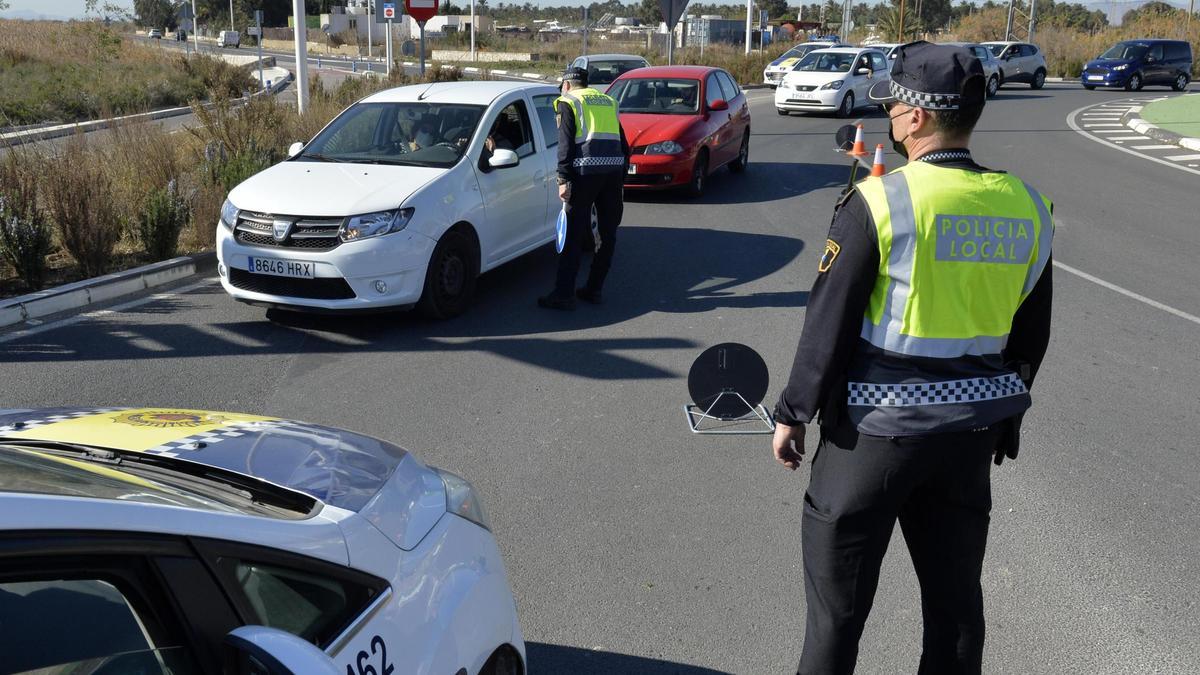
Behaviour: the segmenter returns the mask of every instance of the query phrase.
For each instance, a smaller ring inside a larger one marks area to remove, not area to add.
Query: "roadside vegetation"
[[[220,95],[214,106],[193,105],[199,123],[184,132],[171,134],[155,123],[117,125],[107,131],[76,135],[50,153],[34,145],[10,147],[0,155],[0,297],[8,297],[213,247],[221,206],[229,190],[246,178],[284,159],[290,143],[308,140],[348,105],[379,89],[420,81],[396,71],[392,78],[348,78],[336,87],[328,87],[316,76],[309,82],[310,104],[304,115],[272,97],[256,98],[242,105]],[[425,81],[457,80],[461,72],[433,64]]]
[[[66,123],[136,113],[158,108],[187,105],[192,101],[216,94],[239,95],[253,84],[247,70],[208,57],[188,59],[163,52],[161,47],[140,45],[121,38],[117,30],[95,21],[60,22],[0,20],[0,117],[0,128],[53,122]]]

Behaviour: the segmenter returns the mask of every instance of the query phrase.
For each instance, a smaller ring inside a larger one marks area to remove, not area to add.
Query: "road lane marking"
[[[1118,141],[1135,140],[1153,140],[1141,135],[1133,135],[1131,136],[1111,136],[1107,138],[1110,140]]]
[[[1069,113],[1066,120],[1070,128],[1080,135],[1094,142],[1099,143],[1137,157],[1182,171],[1200,176],[1200,170],[1152,156],[1123,147],[1098,136],[1093,133],[1103,133],[1102,129],[1091,133],[1076,122],[1077,116],[1092,106],[1084,106]]]
[[[1133,148],[1140,150],[1178,149],[1180,146],[1169,144],[1149,144],[1147,145],[1130,146]]]
[[[153,302],[169,299],[215,283],[218,278],[212,277],[163,293],[158,293],[103,309],[89,312],[18,331],[7,335],[0,336],[0,344],[6,343],[59,328],[70,326],[84,321],[118,313]]]
[[[1177,161],[1193,161],[1200,160],[1200,154],[1187,154],[1185,155],[1181,155],[1165,156],[1164,158],[1168,160]]]
[[[1196,324],[1200,326],[1200,317],[1182,311],[1099,278],[1055,260],[1053,264],[1055,267],[1113,291]]]
[[[1106,129],[1104,130],[1097,130],[1093,133],[1102,134],[1125,133],[1129,131],[1126,129]]]
[[[1085,122],[1084,125],[1085,128],[1112,127],[1123,127],[1124,125],[1120,123],[1089,123],[1091,124]]]

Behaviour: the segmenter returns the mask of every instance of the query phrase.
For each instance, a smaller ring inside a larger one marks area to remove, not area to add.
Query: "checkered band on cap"
[[[848,406],[889,407],[918,406],[980,402],[1020,395],[1027,392],[1025,385],[1016,374],[1011,373],[993,378],[974,378],[937,382],[906,384],[880,384],[856,382],[848,382]]]
[[[890,84],[890,92],[897,100],[912,106],[926,109],[939,110],[958,110],[961,106],[962,96],[957,94],[936,94],[921,92],[907,88],[893,80]]]

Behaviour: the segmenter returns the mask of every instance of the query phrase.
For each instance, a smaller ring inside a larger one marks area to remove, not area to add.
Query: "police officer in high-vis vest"
[[[554,309],[574,310],[576,297],[594,304],[601,303],[601,291],[615,251],[617,229],[623,215],[623,183],[629,156],[629,148],[619,121],[617,105],[614,99],[588,86],[586,69],[570,68],[563,73],[562,96],[555,102],[558,124],[558,163],[557,176],[560,198],[564,202],[568,223],[566,240],[559,261],[554,292],[538,299],[539,306]],[[575,286],[582,250],[595,246],[591,228],[591,209],[595,205],[601,244],[593,260],[587,282],[577,290]]]
[[[787,468],[797,469],[804,453],[805,425],[820,413],[820,436],[803,505],[801,529],[807,619],[799,673],[852,673],[864,625],[874,599],[882,560],[898,519],[919,580],[924,629],[919,673],[981,673],[984,634],[981,575],[989,521],[991,464],[1016,456],[1021,416],[1032,403],[1028,392],[1048,345],[1051,297],[1052,203],[1016,176],[979,165],[969,150],[969,139],[984,107],[986,82],[980,62],[966,49],[919,42],[900,47],[889,81],[875,85],[870,96],[887,110],[893,146],[909,163],[891,173],[862,181],[840,201],[807,304],[805,321],[789,380],[775,408],[774,454]],[[912,671],[912,665],[895,664],[895,672]]]

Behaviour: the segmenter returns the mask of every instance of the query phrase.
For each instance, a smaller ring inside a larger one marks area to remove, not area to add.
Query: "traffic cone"
[[[858,124],[852,149],[848,154],[855,157],[865,156],[867,152],[865,148],[863,124]]]
[[[884,157],[884,147],[882,144],[878,144],[876,148],[871,173],[871,177],[879,177],[884,175],[886,170],[885,169],[883,155]]]

